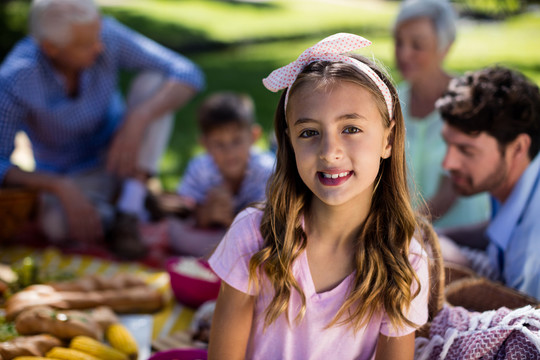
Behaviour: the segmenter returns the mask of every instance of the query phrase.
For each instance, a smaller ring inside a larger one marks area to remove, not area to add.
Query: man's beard
[[[471,196],[485,191],[490,192],[498,188],[506,181],[507,175],[507,168],[506,164],[501,157],[497,165],[490,173],[477,183],[475,183],[472,177],[464,175],[458,171],[450,171],[451,176],[457,176],[465,181],[456,184],[452,178],[453,187],[461,196]]]

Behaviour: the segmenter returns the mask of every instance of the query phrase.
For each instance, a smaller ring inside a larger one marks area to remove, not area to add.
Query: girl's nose
[[[329,162],[341,158],[343,153],[342,145],[339,139],[339,136],[331,135],[330,134],[325,136],[324,135],[321,143],[320,158]]]

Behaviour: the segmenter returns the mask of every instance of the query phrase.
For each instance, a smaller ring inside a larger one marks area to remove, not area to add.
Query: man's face
[[[508,165],[499,147],[497,140],[484,132],[474,136],[468,135],[445,122],[442,132],[443,138],[447,145],[447,149],[445,157],[442,164],[443,168],[449,172],[454,187],[460,194],[468,196],[487,191],[493,194],[497,194],[504,186],[508,178]]]
[[[101,20],[98,18],[88,23],[82,24],[75,24],[71,25],[70,34],[71,34],[70,41],[65,45],[58,45],[48,42],[44,50],[56,66],[62,70],[79,71],[93,65],[97,58],[101,53],[103,49],[103,45],[101,41]]]

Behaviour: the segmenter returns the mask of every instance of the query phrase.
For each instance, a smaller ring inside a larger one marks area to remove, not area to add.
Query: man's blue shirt
[[[487,229],[487,234],[491,240],[488,248],[488,254],[492,263],[500,270],[506,284],[507,285],[540,299],[540,183],[540,157],[538,154],[522,175],[505,203],[498,205],[498,209]]]

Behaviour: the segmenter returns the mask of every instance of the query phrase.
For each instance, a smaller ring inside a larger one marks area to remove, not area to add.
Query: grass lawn
[[[201,149],[197,146],[197,131],[194,125],[194,110],[206,94],[214,91],[231,90],[248,93],[255,99],[258,119],[267,134],[271,132],[273,116],[279,95],[271,93],[262,86],[261,79],[274,69],[295,59],[302,50],[312,45],[325,36],[341,31],[357,33],[373,41],[373,45],[359,52],[365,55],[377,57],[386,66],[396,82],[400,82],[399,75],[393,69],[393,42],[391,36],[392,22],[398,8],[398,3],[385,1],[338,1],[334,3],[312,1],[274,2],[270,5],[252,5],[227,2],[197,1],[159,1],[165,8],[151,6],[148,1],[140,0],[126,8],[105,8],[126,23],[142,15],[158,18],[162,27],[172,27],[179,23],[192,29],[184,35],[179,28],[177,37],[166,31],[155,35],[172,48],[186,48],[188,55],[203,68],[207,76],[207,89],[189,105],[178,113],[178,120],[171,143],[162,163],[162,179],[165,189],[174,189],[189,158]],[[462,18],[459,23],[457,40],[446,61],[446,68],[457,74],[495,64],[505,65],[521,70],[540,84],[540,12],[532,12],[495,22],[476,22]],[[152,27],[147,23],[138,30],[150,34]]]
[[[274,69],[296,59],[299,53],[324,37],[337,32],[352,32],[368,38],[374,44],[359,53],[377,58],[386,66],[397,83],[400,77],[393,69],[393,43],[391,35],[392,22],[398,10],[399,2],[383,0],[282,0],[270,1],[168,0],[97,0],[104,13],[112,15],[122,22],[161,43],[184,54],[201,66],[207,77],[207,89],[177,114],[178,120],[167,152],[161,165],[163,186],[167,189],[174,189],[189,158],[200,149],[197,144],[197,131],[194,119],[195,110],[205,96],[215,91],[232,90],[250,94],[255,100],[258,120],[267,134],[271,131],[273,115],[279,95],[271,93],[262,86],[261,80]],[[460,19],[457,40],[450,52],[445,65],[449,71],[457,74],[495,64],[505,65],[520,70],[540,84],[540,10],[534,10],[500,21],[482,22]],[[11,19],[21,19],[21,9],[25,9],[25,2],[15,1],[10,3]]]

